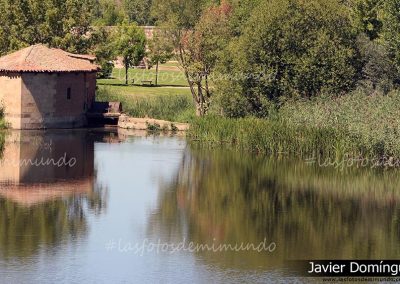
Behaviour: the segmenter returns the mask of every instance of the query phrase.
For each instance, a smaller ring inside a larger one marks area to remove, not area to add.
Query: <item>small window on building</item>
[[[70,100],[71,98],[71,88],[68,88],[67,91],[67,100]]]

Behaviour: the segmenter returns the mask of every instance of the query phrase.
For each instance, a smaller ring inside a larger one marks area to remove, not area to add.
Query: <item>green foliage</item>
[[[130,67],[137,66],[144,57],[146,52],[146,38],[143,30],[135,24],[129,24],[125,22],[123,24],[118,26],[118,29],[115,35],[114,43],[115,51],[116,55],[121,56],[123,60],[125,66],[126,74],[126,85],[128,85],[128,71]]]
[[[343,93],[351,89],[354,85],[357,70],[356,63],[355,37],[347,9],[337,1],[323,0],[301,1],[279,1],[275,0],[263,2],[254,12],[247,23],[242,36],[231,41],[224,60],[220,62],[222,75],[229,80],[219,83],[221,96],[239,98],[238,111],[234,105],[223,110],[229,116],[246,113],[264,117],[271,101],[278,104],[284,99],[296,97],[313,97],[325,92],[339,94]],[[221,101],[232,101],[232,98],[222,98]]]
[[[383,1],[379,0],[352,0],[350,5],[353,11],[353,18],[356,27],[361,33],[365,33],[369,38],[371,40],[377,39],[380,35],[382,28],[382,22],[379,16],[382,6]]]
[[[397,68],[398,73],[400,70],[400,16],[399,12],[400,10],[400,0],[384,0],[383,3],[382,16],[381,16],[383,24],[382,32],[382,36],[384,43],[388,48]]]
[[[58,47],[72,52],[81,53],[86,53],[91,45],[91,39],[87,36],[91,29],[90,25],[92,18],[93,0],[70,0],[66,1],[58,0],[0,0],[0,40],[0,54],[4,54],[24,47],[38,43],[48,44],[53,47]]]
[[[207,145],[218,145],[222,143],[236,148],[265,153],[283,153],[305,156],[311,155],[335,158],[339,159],[345,155],[356,158],[361,157],[377,158],[388,157],[400,158],[400,111],[398,107],[400,103],[400,93],[395,92],[385,96],[380,95],[370,96],[356,92],[350,95],[337,98],[322,98],[293,102],[288,102],[280,108],[276,118],[264,119],[249,118],[241,119],[230,119],[218,117],[212,117],[196,120],[192,123],[189,134],[192,139],[200,141]]]
[[[178,0],[153,0],[151,11],[152,15],[156,20],[156,24],[164,26],[171,30],[172,33],[178,32],[184,30],[192,29],[196,24],[200,18],[202,12],[206,6],[208,4],[213,1],[209,0],[184,0],[186,1]],[[174,39],[180,41],[178,37]]]
[[[96,4],[93,12],[94,20],[94,25],[114,26],[122,23],[126,18],[125,12],[121,6],[114,0],[96,0]]]
[[[130,21],[130,22],[134,22],[138,24],[139,25],[150,25],[154,24],[154,20],[151,16],[151,10],[152,0],[124,0],[123,2],[123,6]]]
[[[148,62],[150,67],[156,66],[156,73],[155,84],[157,87],[158,83],[159,64],[164,64],[173,57],[174,51],[174,47],[171,43],[167,38],[167,33],[161,30],[159,31],[155,31],[153,35],[153,39],[149,43],[149,51],[147,54]]]
[[[232,14],[229,21],[230,29],[235,36],[240,36],[243,32],[243,30],[249,18],[252,14],[253,13],[255,8],[259,6],[262,1],[263,0],[230,0],[229,2],[232,7]]]
[[[360,35],[357,42],[359,51],[361,56],[362,64],[361,80],[359,81],[360,86],[364,87],[368,93],[379,92],[386,94],[393,89],[395,80],[398,78],[398,74],[396,70],[396,67],[390,57],[390,55],[385,46],[380,44],[376,41],[371,41],[366,35]]]
[[[109,31],[102,27],[95,27],[91,34],[91,38],[93,45],[89,52],[95,55],[97,64],[100,65],[101,68],[97,75],[100,78],[109,78],[112,73],[114,65],[112,61],[115,57],[115,53],[113,47],[112,37]]]
[[[212,5],[213,1],[190,1],[170,0],[166,1],[154,0],[153,11],[157,18],[158,22],[164,29],[171,46],[176,50],[177,59],[184,72],[186,78],[190,87],[191,93],[196,106],[196,114],[199,116],[205,115],[208,111],[213,93],[210,84],[209,77],[212,73],[214,69],[220,53],[226,46],[230,37],[229,22],[229,17],[231,13],[231,6],[223,1],[221,4]]]

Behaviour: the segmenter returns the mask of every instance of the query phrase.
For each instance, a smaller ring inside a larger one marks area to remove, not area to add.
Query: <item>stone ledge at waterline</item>
[[[189,124],[185,123],[178,123],[162,120],[153,119],[149,118],[136,118],[130,117],[126,115],[121,115],[119,119],[118,126],[119,128],[126,129],[145,130],[149,129],[149,127],[153,126],[157,126],[160,130],[177,131],[187,131],[189,128]]]

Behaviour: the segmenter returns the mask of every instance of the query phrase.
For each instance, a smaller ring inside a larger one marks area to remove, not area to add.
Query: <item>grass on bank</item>
[[[158,86],[150,86],[146,84],[142,84],[142,80],[152,80],[155,84],[155,69],[148,70],[138,69],[129,69],[129,85],[125,85],[125,69],[113,69],[112,79],[99,79],[98,84],[97,101],[122,101],[124,112],[133,117],[148,117],[178,122],[187,122],[193,119],[195,114],[194,107],[186,79],[183,74],[178,68],[176,62],[169,62],[160,66]]]
[[[277,154],[281,153],[305,156],[313,155],[317,157],[330,157],[341,160],[344,156],[351,157],[364,157],[375,158],[387,157],[400,158],[400,93],[396,92],[386,96],[367,96],[360,93],[355,93],[335,99],[329,98],[306,101],[291,102],[282,107],[273,119],[258,119],[254,118],[232,119],[211,116],[193,121],[188,135],[192,140],[200,141],[204,144],[212,146],[224,144],[235,148],[270,154]]]
[[[147,117],[166,120],[176,122],[187,122],[192,120],[195,115],[195,110],[191,96],[186,92],[174,92],[174,90],[165,90],[159,93],[155,92],[149,93],[145,95],[139,92],[135,93],[133,88],[123,88],[111,86],[103,86],[98,88],[97,97],[97,101],[120,101],[123,106],[123,112],[131,116],[142,118]]]

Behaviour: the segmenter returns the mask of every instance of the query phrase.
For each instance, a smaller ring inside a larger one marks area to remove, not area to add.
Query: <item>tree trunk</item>
[[[198,117],[202,117],[203,115],[202,110],[200,104],[197,104],[196,102],[196,116]]]
[[[126,62],[125,65],[125,72],[126,70],[125,79],[125,84],[128,85],[128,78],[129,66]]]
[[[204,114],[201,107],[201,101],[199,97],[199,94],[196,93],[195,86],[194,87],[195,84],[191,79],[187,68],[184,63],[183,51],[181,45],[179,48],[179,54],[180,64],[182,67],[184,71],[185,76],[189,85],[192,96],[195,103],[196,109],[196,116],[200,117],[204,115]]]
[[[159,65],[159,61],[157,61],[156,68],[156,73],[155,86],[158,86],[158,79]]]
[[[203,116],[205,112],[204,105],[204,95],[203,97],[201,82],[199,82],[198,85],[198,90],[197,92],[200,103],[199,104],[200,112],[200,116]]]

